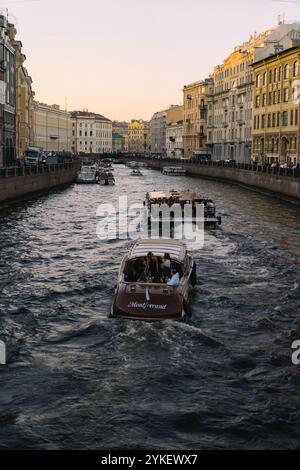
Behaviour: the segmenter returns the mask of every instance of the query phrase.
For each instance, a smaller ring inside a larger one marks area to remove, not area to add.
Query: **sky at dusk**
[[[205,78],[211,73],[213,66],[219,64],[230,53],[234,46],[247,40],[254,31],[260,32],[276,25],[279,15],[284,13],[287,21],[300,20],[300,4],[274,2],[270,0],[222,0],[207,1],[197,0],[37,0],[26,1],[0,0],[0,8],[4,11],[8,7],[10,21],[16,24],[18,32],[17,38],[22,41],[27,60],[25,64],[32,78],[37,100],[51,104],[57,103],[64,109],[66,96],[68,110],[85,109],[100,113],[112,119],[127,120],[134,118],[150,119],[154,112],[182,102],[182,88],[185,84]]]

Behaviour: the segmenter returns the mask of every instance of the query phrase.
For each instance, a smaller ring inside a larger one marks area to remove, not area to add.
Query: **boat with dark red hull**
[[[190,313],[188,302],[191,289],[196,283],[196,266],[192,256],[188,253],[184,242],[172,239],[145,239],[134,242],[128,254],[124,257],[119,270],[117,287],[111,311],[111,316],[128,319],[148,321],[163,320],[184,320]],[[172,274],[165,278],[162,272],[153,274],[149,268],[148,259],[151,263],[156,263],[156,267],[162,260],[167,259],[169,263],[169,269]]]

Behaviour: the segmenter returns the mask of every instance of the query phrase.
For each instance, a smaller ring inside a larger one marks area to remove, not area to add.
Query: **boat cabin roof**
[[[171,200],[181,203],[204,201],[205,199],[201,194],[194,191],[188,190],[180,191],[173,190],[169,191],[156,191],[147,193],[147,200],[151,203],[155,203],[164,201],[167,202]]]
[[[181,262],[183,262],[186,256],[186,249],[185,244],[177,240],[171,239],[146,239],[144,240],[139,240],[135,242],[130,251],[128,257],[130,259],[141,257],[146,257],[149,252],[152,252],[155,256],[159,256],[163,257],[165,253],[169,254],[171,259]]]

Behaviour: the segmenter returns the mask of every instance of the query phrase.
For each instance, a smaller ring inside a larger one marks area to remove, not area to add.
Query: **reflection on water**
[[[140,180],[130,178],[128,169],[119,166],[116,170],[116,186],[108,187],[77,185],[0,210],[0,284],[0,338],[7,340],[8,366],[1,367],[0,410],[0,448],[154,448],[158,449],[249,448],[299,448],[300,419],[299,368],[291,365],[291,342],[300,338],[299,316],[300,208],[238,187],[201,179],[167,177],[148,169]],[[107,316],[114,291],[119,263],[131,244],[129,240],[99,241],[96,236],[97,206],[104,202],[118,204],[118,196],[127,194],[129,203],[142,202],[148,190],[168,189],[199,189],[215,201],[223,222],[220,229],[206,233],[204,248],[200,250],[196,243],[189,247],[197,260],[199,284],[192,297],[193,316],[189,324],[171,323],[150,323],[110,320]]]

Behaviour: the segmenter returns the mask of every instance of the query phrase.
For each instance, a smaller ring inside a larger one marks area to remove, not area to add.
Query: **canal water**
[[[7,366],[0,366],[0,448],[35,449],[152,449],[300,448],[300,367],[291,364],[292,342],[300,337],[300,275],[300,207],[229,184],[188,177],[171,178],[151,170],[145,170],[143,179],[129,177],[129,169],[119,165],[115,170],[116,186],[76,185],[0,209],[0,338],[7,343]],[[191,304],[193,315],[187,324],[164,322],[156,324],[108,319],[108,315],[114,291],[119,263],[130,245],[130,241],[114,239],[104,242],[96,238],[97,206],[104,202],[117,203],[119,195],[128,195],[130,202],[141,202],[148,190],[170,189],[175,187],[198,189],[214,200],[224,223],[215,231],[206,231],[204,249],[192,248],[197,264],[199,283],[194,292]]]

